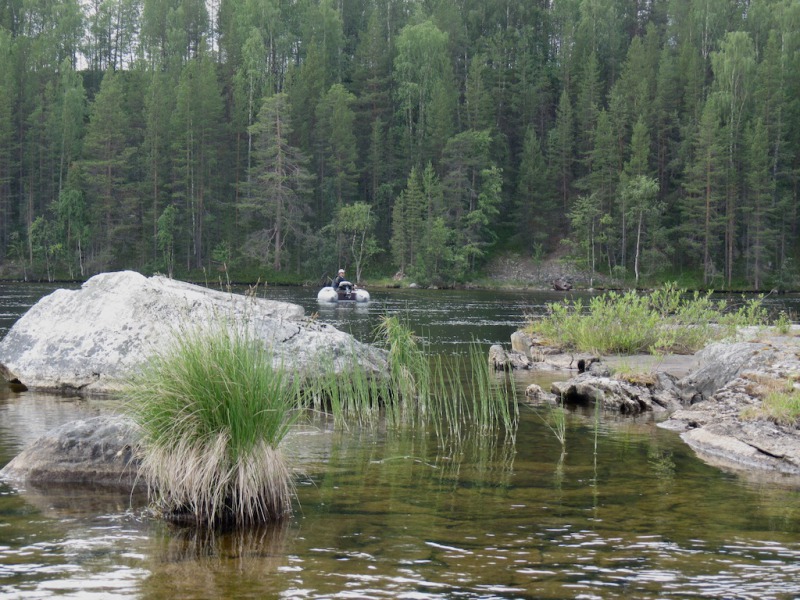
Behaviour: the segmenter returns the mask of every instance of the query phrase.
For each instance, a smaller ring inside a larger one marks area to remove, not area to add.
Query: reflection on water
[[[145,598],[149,599],[306,598],[794,598],[800,596],[800,493],[797,489],[741,479],[700,462],[673,433],[654,428],[652,420],[576,410],[568,415],[565,451],[543,421],[547,407],[523,406],[514,445],[466,431],[459,440],[442,440],[430,433],[406,434],[389,431],[334,431],[329,421],[314,418],[297,427],[284,449],[297,470],[297,500],[295,516],[281,526],[224,532],[197,532],[149,519],[144,499],[119,492],[81,488],[18,490],[0,483],[0,598]],[[478,340],[506,342],[520,316],[520,305],[541,302],[526,295],[466,297],[445,295],[450,317],[436,296],[423,301],[389,293],[363,314],[336,308],[326,318],[364,329],[388,310],[402,307],[411,322],[430,329],[439,349],[467,343],[474,328]],[[33,438],[61,422],[116,409],[113,402],[15,393],[0,390],[0,464],[4,464]],[[457,336],[449,332],[467,322]]]
[[[540,407],[523,410],[516,444],[466,434],[461,442],[444,446],[432,435],[391,432],[333,431],[325,421],[303,423],[285,449],[298,470],[296,515],[282,526],[213,533],[180,528],[146,518],[143,499],[103,491],[0,491],[0,595],[46,598],[55,594],[78,598],[88,590],[100,597],[179,598],[577,598],[658,598],[668,596],[720,598],[788,598],[800,595],[800,495],[797,490],[754,486],[697,461],[676,437],[643,421],[595,421],[593,415],[570,414],[565,451],[541,422]]]

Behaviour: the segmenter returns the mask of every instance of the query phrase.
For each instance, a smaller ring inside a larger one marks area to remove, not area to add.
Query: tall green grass
[[[567,302],[549,304],[547,316],[529,320],[526,330],[550,341],[553,345],[569,350],[592,352],[600,354],[673,353],[692,353],[701,348],[711,340],[733,335],[739,327],[767,325],[769,318],[761,297],[743,301],[737,308],[722,300],[712,300],[711,292],[691,294],[671,284],[646,295],[631,291],[624,293],[611,292],[591,298],[587,306],[579,299],[573,303]]]
[[[486,355],[475,343],[471,344],[467,355],[444,357],[430,354],[425,348],[424,342],[396,317],[384,317],[376,330],[376,343],[386,349],[387,369],[383,377],[366,372],[354,353],[350,366],[338,374],[330,364],[322,363],[318,372],[304,381],[302,393],[305,403],[314,409],[332,413],[336,426],[346,427],[354,423],[371,426],[381,424],[394,429],[408,428],[431,429],[441,437],[459,436],[467,427],[483,433],[502,430],[511,435],[515,432],[518,414],[511,382],[499,380],[489,367]]]
[[[214,325],[180,332],[172,346],[152,357],[128,385],[126,408],[143,431],[143,453],[140,474],[145,478],[154,506],[168,519],[192,521],[200,525],[245,524],[278,520],[290,512],[294,493],[291,474],[279,446],[302,411],[308,409],[330,413],[339,428],[385,426],[393,429],[434,430],[444,445],[460,439],[465,429],[483,435],[501,430],[513,439],[518,419],[513,382],[498,380],[477,344],[471,345],[468,355],[449,360],[428,354],[422,342],[396,318],[385,317],[378,331],[379,342],[386,348],[387,366],[385,374],[376,374],[360,363],[354,346],[348,366],[342,368],[341,356],[321,357],[314,375],[294,373],[275,362],[273,354],[252,336],[246,324],[221,320]]]
[[[143,455],[141,470],[156,508],[169,518],[190,520],[206,525],[225,523],[243,524],[276,520],[290,512],[293,495],[293,480],[279,445],[296,419],[297,385],[285,370],[274,364],[272,353],[251,337],[247,327],[240,324],[220,322],[207,328],[197,328],[181,332],[169,348],[152,356],[130,383],[126,392],[128,410],[143,432]]]

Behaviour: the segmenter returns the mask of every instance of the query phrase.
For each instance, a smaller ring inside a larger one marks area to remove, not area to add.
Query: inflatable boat
[[[370,296],[367,290],[355,287],[351,282],[343,281],[339,285],[338,290],[330,286],[322,288],[318,293],[317,299],[319,303],[346,303],[353,302],[364,303],[369,302]]]

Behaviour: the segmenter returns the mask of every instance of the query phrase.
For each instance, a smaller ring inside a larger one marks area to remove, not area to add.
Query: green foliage
[[[171,347],[151,357],[128,386],[126,408],[143,431],[142,471],[156,506],[167,516],[192,520],[199,524],[210,525],[221,522],[249,523],[279,519],[291,510],[292,488],[291,475],[279,450],[279,445],[296,418],[297,387],[285,370],[276,364],[270,351],[252,337],[245,324],[221,321],[208,327],[177,332]]]
[[[332,227],[333,231],[341,237],[345,250],[344,260],[339,260],[337,264],[346,266],[351,260],[355,268],[356,283],[361,283],[363,270],[370,258],[381,252],[373,233],[375,224],[371,206],[362,202],[358,202],[351,205],[341,206],[337,211]]]
[[[734,334],[739,327],[767,325],[768,316],[761,297],[746,300],[739,307],[731,307],[723,300],[713,300],[710,292],[703,294],[695,292],[691,295],[673,285],[668,285],[647,296],[633,291],[622,293],[612,292],[592,298],[586,307],[580,299],[571,304],[567,301],[549,305],[549,314],[528,324],[527,330],[546,339],[552,344],[569,350],[588,351],[600,354],[673,353],[692,353],[706,345],[709,341]]]
[[[388,371],[383,377],[367,373],[354,356],[343,370],[337,370],[331,362],[321,365],[320,374],[309,378],[303,383],[303,402],[318,410],[330,411],[337,426],[344,427],[351,423],[373,427],[382,423],[392,428],[433,429],[441,440],[457,441],[466,429],[482,435],[493,434],[502,429],[509,438],[515,435],[518,416],[511,382],[498,381],[490,369],[484,353],[477,344],[471,345],[468,354],[454,357],[431,356],[424,348],[424,340],[420,339],[396,317],[384,317],[376,333],[376,340],[387,352]]]
[[[798,6],[786,0],[762,0],[742,11],[736,2],[658,2],[639,12],[620,2],[501,3],[493,0],[456,9],[454,3],[304,2],[188,2],[177,7],[156,2],[15,2],[0,30],[0,259],[25,270],[47,270],[47,262],[29,246],[22,257],[13,247],[12,232],[25,232],[40,217],[47,220],[65,192],[82,194],[83,217],[57,223],[64,254],[50,266],[82,278],[104,269],[155,267],[163,259],[157,221],[169,203],[180,209],[174,227],[174,269],[191,274],[212,268],[214,248],[231,247],[238,278],[263,268],[317,275],[333,253],[318,240],[341,206],[366,203],[374,218],[375,247],[393,248],[386,270],[401,270],[418,280],[451,284],[476,277],[488,255],[501,249],[558,251],[560,240],[569,239],[582,260],[601,273],[626,273],[632,282],[653,280],[662,272],[701,274],[703,287],[729,290],[796,287],[797,163],[800,146]],[[639,176],[657,181],[656,195],[635,193],[628,185]],[[420,178],[421,199],[407,184],[424,169],[434,176]],[[576,231],[570,215],[588,216]],[[280,125],[281,153],[275,135],[266,133]]]

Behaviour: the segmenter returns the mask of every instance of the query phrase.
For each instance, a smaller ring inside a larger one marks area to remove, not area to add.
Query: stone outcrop
[[[797,382],[800,378],[800,345],[795,337],[774,336],[758,342],[711,345],[700,353],[704,357],[705,365],[685,378],[683,382],[687,390],[694,390],[690,405],[671,414],[669,420],[659,423],[662,427],[680,432],[681,438],[703,458],[709,462],[734,469],[757,470],[800,476],[800,419],[792,423],[781,422],[763,411],[763,400],[773,390],[789,391],[800,388]]]
[[[527,356],[521,353],[513,351],[507,351],[500,345],[492,345],[489,350],[489,354],[488,359],[491,369],[504,371],[518,369],[529,369],[531,366],[531,361]]]
[[[718,466],[731,469],[800,476],[800,418],[790,423],[775,418],[763,410],[763,399],[773,390],[800,392],[800,328],[794,327],[794,335],[777,335],[771,331],[757,332],[754,340],[712,343],[693,356],[674,360],[668,357],[658,363],[658,369],[642,369],[639,374],[609,376],[611,360],[592,361],[583,373],[566,380],[552,383],[550,393],[533,383],[525,392],[529,402],[563,402],[577,404],[600,403],[604,409],[631,415],[650,412],[659,420],[658,425],[679,432],[682,438],[703,459]],[[512,335],[512,348],[527,348],[544,361],[552,361],[557,354],[519,333]],[[629,370],[638,363],[630,357],[623,357]]]
[[[735,379],[745,370],[756,370],[771,365],[778,357],[778,348],[772,344],[761,342],[744,342],[718,343],[710,344],[698,352],[696,356],[700,366],[682,379],[682,386],[693,393],[693,397],[687,398],[690,403],[695,403],[712,397],[716,391],[729,382]]]
[[[523,355],[530,361],[530,365],[523,368],[532,368],[536,370],[550,370],[554,371],[567,370],[577,370],[579,361],[583,359],[586,365],[595,362],[599,359],[588,353],[565,353],[540,339],[524,331],[516,331],[511,334],[511,352]]]
[[[131,420],[117,416],[101,416],[88,419],[69,422],[48,432],[29,445],[0,471],[0,477],[11,482],[39,485],[60,484],[87,484],[131,489],[135,486],[138,469],[137,449],[140,437],[139,430]]]
[[[583,404],[591,404],[600,403],[605,410],[617,411],[623,414],[633,415],[645,412],[661,413],[674,411],[681,407],[680,395],[676,379],[669,374],[661,373],[645,376],[615,377],[595,375],[591,373],[585,373],[566,381],[552,383],[551,392],[566,403]]]
[[[112,393],[120,390],[126,379],[148,356],[167,347],[174,338],[200,327],[216,324],[225,327],[246,325],[254,339],[261,340],[272,351],[276,364],[293,371],[312,371],[323,365],[340,370],[357,361],[369,372],[381,372],[385,366],[384,353],[331,326],[305,317],[303,308],[293,304],[214,290],[160,276],[148,277],[128,271],[100,274],[90,279],[78,290],[58,290],[42,299],[19,320],[0,343],[0,372],[7,381],[16,380],[31,389],[88,393]]]

